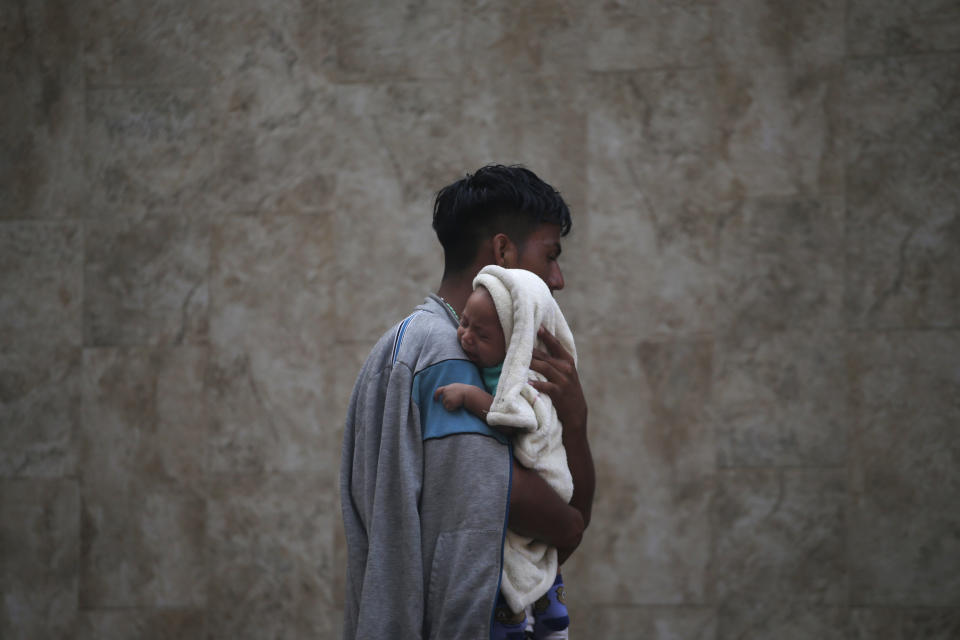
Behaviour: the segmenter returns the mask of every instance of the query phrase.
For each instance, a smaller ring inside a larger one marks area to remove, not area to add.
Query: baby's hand
[[[442,386],[437,388],[434,395],[434,400],[440,400],[447,411],[454,411],[464,406],[466,395],[471,386],[461,383],[453,383],[451,384]]]

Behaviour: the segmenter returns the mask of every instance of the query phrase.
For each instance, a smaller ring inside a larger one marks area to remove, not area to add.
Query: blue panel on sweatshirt
[[[484,388],[478,368],[469,360],[447,360],[428,367],[415,375],[412,392],[414,402],[419,406],[423,438],[425,440],[459,434],[474,433],[492,437],[505,444],[510,443],[506,436],[488,426],[485,422],[463,408],[451,412],[446,410],[440,401],[433,399],[434,392],[438,387],[453,383],[463,383]]]

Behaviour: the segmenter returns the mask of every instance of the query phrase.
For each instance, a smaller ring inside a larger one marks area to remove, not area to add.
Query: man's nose
[[[555,262],[554,266],[549,275],[549,278],[547,282],[548,286],[551,291],[556,291],[564,289],[565,284],[561,269]]]

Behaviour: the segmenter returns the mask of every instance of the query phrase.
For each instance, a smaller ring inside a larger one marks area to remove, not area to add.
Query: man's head
[[[523,268],[538,274],[552,290],[562,289],[564,282],[557,260],[560,253],[560,239],[572,228],[569,209],[559,192],[527,169],[517,166],[488,165],[444,188],[438,194],[434,205],[433,227],[444,250],[445,261],[444,278],[465,274],[471,277],[485,264],[496,264],[509,268]]]
[[[480,367],[492,367],[504,361],[506,354],[506,345],[504,333],[493,298],[485,287],[478,285],[468,299],[460,317],[460,324],[457,331],[458,339],[464,352],[470,360]]]

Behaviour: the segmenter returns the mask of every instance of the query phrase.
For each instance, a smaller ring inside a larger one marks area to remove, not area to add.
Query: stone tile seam
[[[960,325],[954,326],[951,325],[947,326],[927,326],[905,327],[865,327],[849,326],[841,331],[853,334],[884,334],[907,333],[928,333],[932,332],[944,334],[956,333],[960,335]]]
[[[606,608],[645,609],[677,609],[700,610],[708,611],[716,609],[718,605],[709,603],[701,604],[667,603],[668,604],[626,603],[604,603],[596,602],[592,604]]]
[[[728,466],[718,465],[716,470],[718,473],[729,471],[764,471],[773,472],[826,471],[844,471],[847,467],[847,463],[835,465],[785,465],[781,466],[775,465],[764,465],[752,466],[748,465]]]
[[[125,605],[91,606],[78,606],[78,612],[83,613],[110,612],[183,612],[187,613],[196,612],[204,612],[208,610],[208,604],[202,604],[191,606],[163,605]]]
[[[640,67],[624,69],[588,69],[563,74],[557,73],[523,72],[517,73],[512,77],[525,78],[536,78],[546,80],[561,80],[608,76],[685,71],[712,70],[724,70],[732,68],[766,69],[789,68],[789,65],[780,64],[762,65],[729,65],[715,63],[700,65],[675,65]],[[387,75],[376,73],[365,75],[361,72],[352,73],[348,71],[348,77],[339,77],[328,83],[329,86],[354,86],[368,84],[390,84],[437,83],[462,78],[459,74],[436,76],[405,76]],[[179,89],[204,90],[214,85],[206,84],[163,83],[94,83],[86,83],[84,91],[137,90],[164,90]],[[825,66],[846,61],[859,61],[909,59],[925,57],[948,57],[960,54],[960,49],[942,50],[893,54],[873,54],[845,55],[830,63],[810,63],[810,66]]]
[[[216,82],[208,84],[155,83],[89,83],[84,87],[83,92],[87,93],[91,92],[124,91],[139,90],[146,91],[159,91],[182,90],[203,91],[219,85]]]
[[[699,65],[677,65],[641,67],[618,69],[586,69],[563,73],[527,71],[517,72],[509,76],[515,79],[533,79],[551,81],[583,80],[596,77],[691,71],[717,70],[729,68],[725,65],[714,63]],[[398,85],[424,83],[438,83],[463,79],[461,73],[447,76],[403,76],[375,74],[364,76],[359,72],[345,77],[338,77],[326,84],[331,87],[344,86],[352,87],[363,85]],[[787,65],[770,65],[770,68],[788,68]],[[751,70],[756,68],[755,64],[750,66]],[[194,85],[183,85],[188,88]],[[128,88],[122,85],[118,88]],[[135,88],[139,85],[130,85]],[[161,85],[166,87],[171,85]]]
[[[940,606],[938,605],[920,605],[898,604],[850,604],[846,607],[852,610],[874,610],[878,609],[883,610],[912,611],[916,610],[934,612],[956,612],[960,613],[960,604]]]
[[[861,54],[847,54],[843,59],[854,62],[867,61],[879,61],[903,59],[914,59],[926,57],[945,57],[960,56],[960,48],[954,49],[897,53]]]
[[[88,221],[78,221],[80,237],[80,259],[81,263],[79,277],[79,321],[81,354],[80,373],[81,398],[80,403],[80,415],[75,424],[71,435],[79,443],[79,435],[78,430],[82,429],[83,413],[83,394],[82,387],[84,378],[83,352],[87,347],[87,315],[86,311],[87,291],[87,243],[89,236]],[[84,109],[88,108],[85,103]],[[77,474],[79,478],[79,468]]]
[[[632,603],[620,601],[599,601],[584,599],[578,599],[581,605],[588,604],[592,607],[600,607],[614,609],[643,609],[666,610],[682,610],[705,611],[715,610],[722,605],[719,602],[715,603],[695,602],[687,603],[660,603],[654,602]]]

